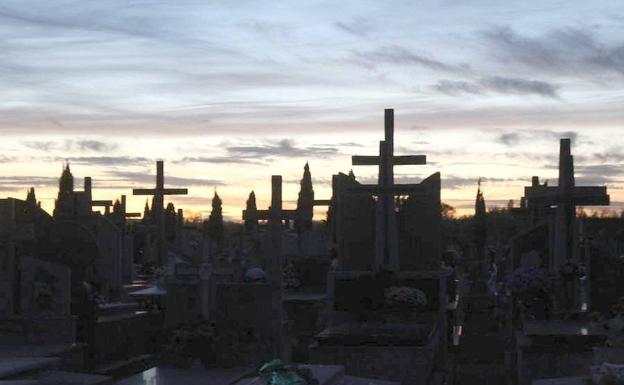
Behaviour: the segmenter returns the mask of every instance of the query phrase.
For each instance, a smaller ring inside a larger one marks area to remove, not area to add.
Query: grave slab
[[[170,367],[158,366],[115,383],[113,385],[178,385],[182,384],[187,385],[203,385],[207,384],[214,385],[229,385],[234,383],[241,379],[249,369],[245,368],[230,368],[224,369],[220,368],[210,369],[199,368],[195,369],[182,369]]]

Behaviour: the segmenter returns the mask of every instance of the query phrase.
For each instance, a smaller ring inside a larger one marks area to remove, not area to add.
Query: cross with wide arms
[[[395,271],[399,270],[398,233],[396,218],[395,201],[393,197],[403,195],[413,195],[425,192],[424,188],[419,184],[394,184],[394,165],[426,165],[426,155],[416,155],[394,156],[394,109],[385,109],[385,140],[379,142],[379,156],[352,156],[352,162],[353,166],[379,166],[378,184],[362,184],[346,189],[349,194],[365,194],[378,196],[376,212],[376,268]]]
[[[263,220],[267,221],[270,220],[271,212],[271,207],[267,210],[254,210],[250,213],[247,209],[242,211],[242,218],[244,221],[249,219],[256,220]],[[296,220],[298,216],[298,209],[280,209],[280,220],[284,221]],[[313,201],[313,206],[330,206],[330,199],[319,199]],[[280,183],[280,190],[281,188],[281,182]]]
[[[560,144],[559,169],[559,185],[553,187],[539,184],[537,177],[533,177],[533,185],[525,188],[525,195],[528,206],[538,208],[556,205],[555,220],[555,232],[554,263],[556,267],[560,267],[569,260],[573,258],[574,248],[574,223],[576,216],[576,206],[593,206],[610,205],[610,200],[606,186],[575,186],[573,157],[571,153],[570,139],[561,139]]]
[[[155,220],[158,231],[157,241],[158,247],[158,263],[161,264],[165,262],[166,255],[164,228],[164,195],[188,195],[188,189],[184,188],[164,188],[164,162],[159,160],[156,165],[157,165],[156,185],[155,188],[149,189],[133,189],[133,195],[149,195],[153,196],[152,214]]]

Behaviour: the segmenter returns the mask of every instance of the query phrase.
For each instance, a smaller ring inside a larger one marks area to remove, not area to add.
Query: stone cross
[[[94,207],[104,207],[105,210],[105,214],[110,214],[110,209],[113,205],[113,200],[92,200],[92,177],[84,177],[84,192],[86,196],[87,201],[87,205],[90,205],[89,210],[90,210]]]
[[[124,213],[124,217],[127,218],[140,218],[142,214],[138,212],[132,212],[128,213],[127,210],[127,200],[126,195],[122,195],[121,197],[121,201],[122,211]]]
[[[155,221],[158,233],[156,238],[158,250],[158,264],[161,265],[166,262],[166,250],[164,228],[164,195],[188,195],[188,189],[184,188],[164,188],[164,165],[163,161],[157,161],[156,166],[157,164],[156,184],[155,188],[149,189],[133,189],[133,195],[149,195],[153,196],[152,215]]]
[[[525,187],[525,195],[529,207],[535,207],[556,206],[556,213],[554,257],[555,266],[560,266],[573,257],[574,238],[573,234],[576,215],[576,206],[609,205],[610,201],[606,186],[575,186],[573,158],[571,152],[570,139],[561,139],[560,144],[559,169],[559,185],[553,187],[536,183],[529,187]]]
[[[251,219],[258,220],[270,220],[270,209],[267,210],[256,210],[252,212],[248,212],[248,210],[243,210],[242,215],[243,220]],[[281,209],[281,220],[290,221],[296,219],[298,214],[298,209]],[[313,206],[330,206],[330,200],[313,200]]]
[[[370,166],[375,165],[379,167],[378,184],[364,184],[347,189],[348,193],[360,193],[378,196],[376,214],[376,265],[378,269],[382,268],[388,270],[399,271],[398,232],[394,197],[401,195],[412,195],[424,192],[424,188],[418,184],[406,184],[398,185],[394,183],[394,165],[426,165],[426,156],[420,155],[394,156],[394,109],[385,109],[385,140],[380,142],[378,156],[352,156],[352,165]]]
[[[576,249],[575,223],[576,217],[576,206],[610,205],[610,200],[606,186],[575,186],[573,157],[571,153],[570,139],[560,139],[559,173],[558,186],[554,187],[539,184],[537,177],[533,177],[533,185],[525,188],[525,196],[529,208],[540,208],[556,205],[555,216],[554,245],[553,260],[551,264],[552,271],[558,271],[565,264],[575,259]],[[574,306],[571,292],[564,295],[565,306],[569,308]]]
[[[105,215],[110,214],[110,208],[113,204],[113,201],[111,200],[92,200],[91,202],[91,206],[94,207],[104,207],[105,209]]]
[[[248,213],[245,209],[243,212],[243,219],[246,219],[249,215],[253,215],[255,219],[268,220],[268,226],[265,265],[267,275],[272,292],[273,335],[275,336],[273,349],[275,354],[280,357],[284,354],[283,345],[283,323],[282,284],[282,221],[295,218],[297,210],[283,210],[282,205],[282,179],[281,175],[273,175],[271,180],[272,184],[271,201],[271,205],[268,210],[258,210],[254,213]]]

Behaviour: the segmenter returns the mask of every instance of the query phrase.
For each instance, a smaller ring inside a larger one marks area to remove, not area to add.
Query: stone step
[[[18,379],[25,376],[35,374],[50,369],[57,368],[60,362],[60,359],[55,357],[17,357],[13,358],[8,358],[0,359],[0,380]]]
[[[486,363],[480,364],[475,364],[473,363],[464,365],[458,363],[454,375],[454,385],[503,385],[508,383],[509,381],[507,372],[504,366]]]
[[[117,379],[127,377],[153,367],[155,362],[154,356],[150,354],[146,354],[124,360],[112,362],[98,368],[93,371],[94,374],[108,376]]]
[[[339,384],[340,385],[400,385],[400,383],[391,381],[374,379],[360,377],[350,376],[345,376]]]
[[[35,385],[59,385],[61,384],[66,385],[108,385],[112,384],[112,378],[108,376],[62,371],[47,371],[38,376]]]

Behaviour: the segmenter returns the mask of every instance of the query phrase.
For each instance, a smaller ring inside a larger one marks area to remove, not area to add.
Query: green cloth
[[[311,373],[303,373],[303,371],[295,365],[288,364],[278,359],[274,359],[262,365],[261,365],[258,371],[262,377],[266,378],[266,385],[312,385],[317,382],[311,376]],[[306,377],[310,377],[310,378],[303,378]]]

